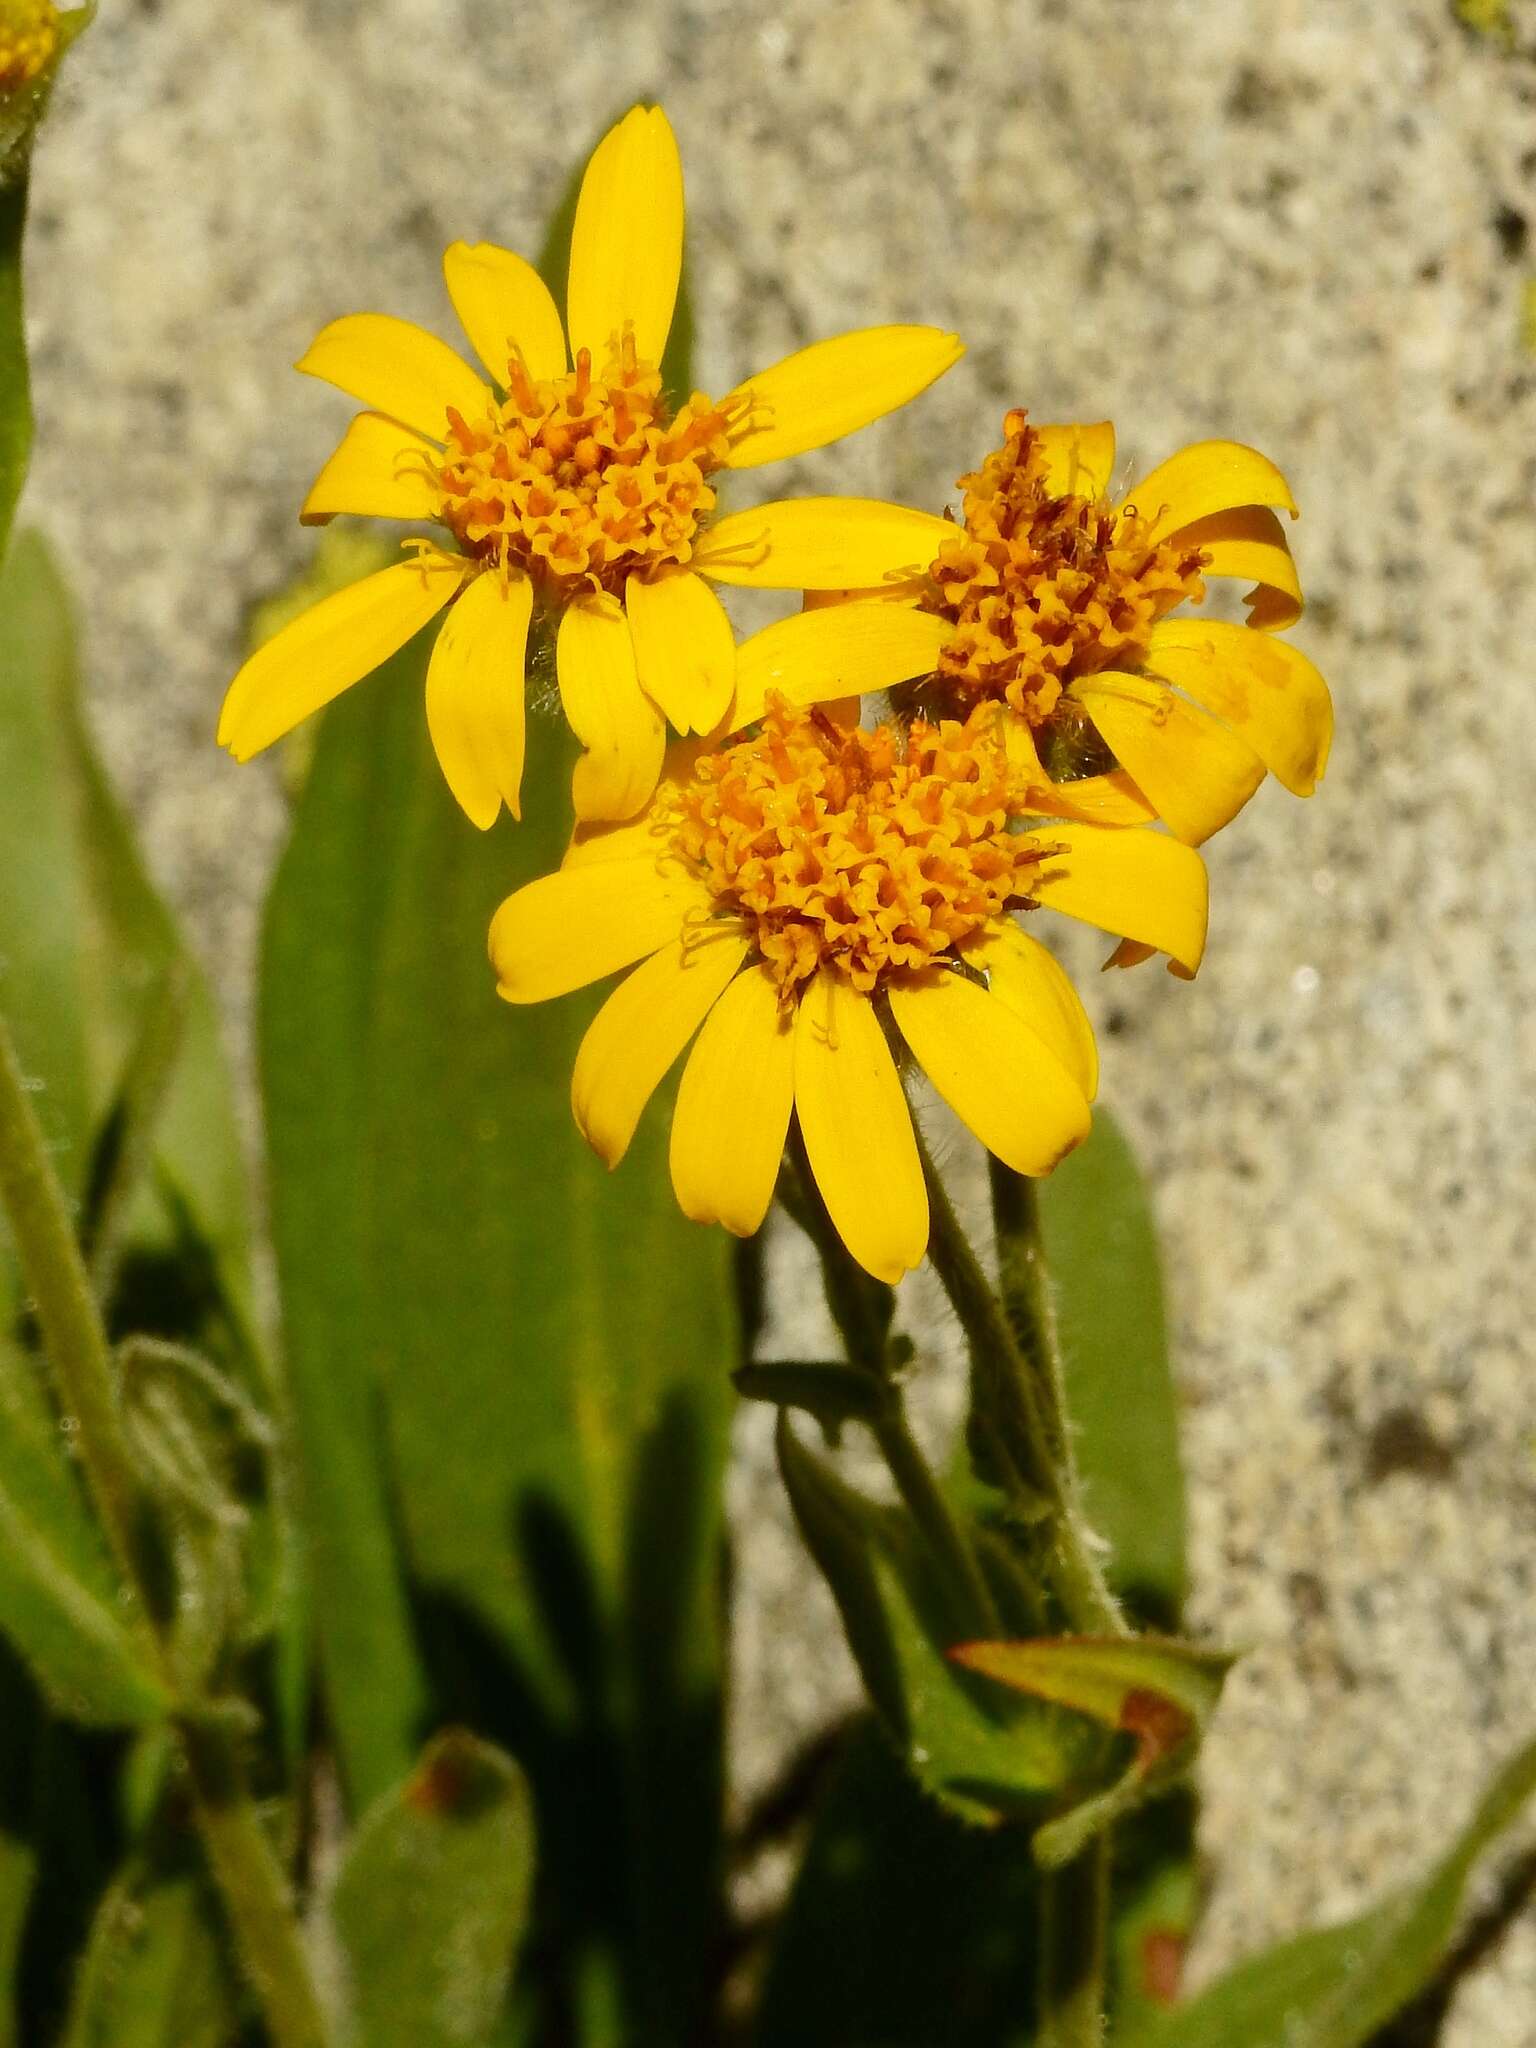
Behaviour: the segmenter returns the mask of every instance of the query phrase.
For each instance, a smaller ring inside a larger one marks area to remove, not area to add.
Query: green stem
[[[325,2048],[328,2032],[285,1872],[258,1817],[233,1736],[223,1728],[199,1722],[183,1724],[180,1732],[202,1836],[211,1869],[226,1902],[239,1951],[270,2028],[274,2048]]]
[[[10,1034],[0,1020],[0,1200],[9,1218],[27,1288],[34,1304],[63,1411],[78,1423],[77,1441],[85,1476],[107,1537],[123,1575],[141,1599],[145,1593],[147,1505],[119,1413],[109,1346],[75,1237],[65,1195],[49,1160],[45,1136],[28,1094]]]
[[[929,1255],[967,1337],[977,1381],[993,1414],[999,1439],[995,1447],[1013,1473],[1016,1492],[1027,1511],[1043,1512],[1051,1527],[1051,1577],[1071,1629],[1083,1634],[1124,1633],[1124,1624],[1098,1562],[1078,1497],[1075,1477],[1068,1454],[1056,1371],[1040,1369],[1039,1354],[1026,1356],[958,1218],[928,1147],[919,1131],[918,1144],[930,1202],[931,1224]],[[1046,1325],[1037,1323],[1033,1330],[1044,1343]]]
[[[784,1190],[790,1212],[815,1245],[821,1261],[828,1302],[852,1364],[880,1382],[880,1409],[870,1428],[898,1492],[945,1577],[958,1637],[996,1636],[1001,1627],[997,1607],[963,1523],[954,1512],[911,1431],[894,1373],[890,1342],[891,1302],[890,1291],[869,1277],[848,1252],[819,1194],[796,1126],[789,1139],[795,1185]]]
[[[45,1136],[30,1100],[9,1031],[0,1018],[0,1202],[9,1218],[28,1293],[32,1297],[61,1404],[78,1422],[76,1441],[89,1493],[168,1682],[173,1679],[165,1643],[152,1628],[160,1607],[155,1526],[122,1423],[107,1334],[73,1232],[65,1195],[49,1160]],[[192,1782],[204,1845],[277,2048],[323,2048],[326,2031],[283,1872],[260,1826],[231,1732],[202,1720],[180,1715],[176,1728]]]
[[[1040,1953],[1038,1986],[1039,2024],[1036,2048],[1103,2048],[1106,1930],[1108,1917],[1110,1852],[1108,1834],[1101,1834],[1069,1865],[1041,1876]]]

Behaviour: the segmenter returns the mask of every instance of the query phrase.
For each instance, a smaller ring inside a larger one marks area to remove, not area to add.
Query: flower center
[[[718,906],[744,919],[787,1004],[823,964],[835,967],[861,992],[870,992],[889,971],[922,969],[952,954],[1013,904],[1026,901],[1040,849],[1011,832],[1007,765],[991,706],[981,706],[968,721],[844,730],[820,709],[793,710],[774,697],[758,735],[701,757],[682,797],[677,849],[701,873]]]
[[[1132,511],[1117,516],[1107,499],[1060,495],[1049,485],[1044,448],[1022,409],[1005,416],[1005,444],[958,484],[964,495],[964,524],[931,567],[936,593],[929,604],[956,629],[938,664],[962,705],[980,697],[1004,700],[1034,727],[1047,723],[1071,679],[1113,667],[1133,667],[1145,657],[1152,627],[1179,604],[1203,596],[1201,551],[1148,539],[1149,522]]]
[[[594,376],[589,350],[579,350],[574,372],[536,383],[519,357],[509,363],[507,398],[474,422],[449,409],[449,444],[435,477],[442,494],[439,516],[465,552],[502,567],[520,567],[544,585],[572,593],[576,585],[619,591],[628,574],[689,559],[696,530],[716,502],[706,478],[727,460],[729,413],[697,393],[672,416],[662,398],[659,368],[637,357],[632,334],[626,332],[600,376]]]
[[[9,0],[0,10],[0,90],[13,91],[30,83],[43,72],[54,56],[58,41],[58,13],[51,0]]]

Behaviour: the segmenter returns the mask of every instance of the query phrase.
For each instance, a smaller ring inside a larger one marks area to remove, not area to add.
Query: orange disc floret
[[[979,707],[968,720],[848,729],[837,725],[822,709],[795,710],[774,698],[758,735],[702,757],[682,794],[677,849],[701,874],[718,907],[744,919],[785,1003],[825,964],[841,971],[856,990],[868,994],[890,970],[919,970],[954,952],[1029,894],[1030,874],[1043,856],[1040,847],[1010,832],[1009,774],[992,707]]]
[[[594,376],[589,350],[579,350],[574,371],[552,380],[535,382],[519,357],[508,363],[508,397],[474,422],[450,409],[448,446],[434,477],[442,495],[439,516],[469,555],[525,570],[546,587],[621,590],[627,575],[690,559],[695,530],[714,507],[716,494],[705,479],[728,460],[730,413],[697,393],[673,416],[664,401],[659,369],[637,357],[633,334],[627,331],[600,376]]]
[[[51,0],[9,0],[9,4],[0,9],[0,91],[15,91],[31,83],[47,68],[57,51],[59,34],[59,15]]]
[[[1203,597],[1202,554],[1196,549],[1148,541],[1148,523],[1131,510],[1117,515],[1107,500],[1059,494],[1050,485],[1043,446],[1020,408],[1006,415],[1004,446],[988,455],[979,470],[958,479],[964,498],[963,524],[933,564],[931,607],[955,626],[938,666],[963,702],[982,697],[1002,700],[1035,727],[1050,719],[1067,681],[1110,668],[1134,666],[1145,656],[1152,627],[1178,604]]]

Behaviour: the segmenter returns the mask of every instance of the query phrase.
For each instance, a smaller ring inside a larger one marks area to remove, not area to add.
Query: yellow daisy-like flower
[[[13,92],[34,82],[48,68],[58,49],[60,37],[60,16],[52,0],[8,0],[0,10],[0,91]]]
[[[997,710],[980,706],[967,720],[862,729],[773,695],[755,735],[710,750],[682,749],[642,816],[627,825],[580,829],[563,868],[519,890],[499,908],[489,938],[501,995],[515,1004],[554,998],[641,961],[606,1001],[584,1038],[573,1073],[573,1109],[583,1134],[610,1166],[622,1159],[649,1096],[692,1040],[671,1123],[671,1174],[684,1213],[744,1235],[757,1230],[771,1202],[792,1112],[828,1210],[853,1255],[875,1276],[892,1282],[922,1259],[929,1235],[926,1188],[893,1042],[900,1043],[974,1133],[1016,1171],[1042,1175],[1086,1135],[1097,1070],[1091,1028],[1066,975],[1011,913],[1046,905],[1173,955],[1191,973],[1204,950],[1207,881],[1201,856],[1165,834],[1073,824],[1020,825]]]
[[[1278,635],[1302,613],[1301,588],[1276,510],[1297,512],[1289,485],[1267,458],[1242,444],[1214,441],[1188,447],[1154,470],[1118,503],[1110,498],[1116,439],[1111,424],[1032,426],[1018,409],[1005,418],[1005,443],[960,482],[964,510],[925,576],[913,580],[893,557],[878,593],[887,601],[920,606],[950,627],[926,698],[959,715],[983,700],[1007,706],[1010,758],[1043,809],[1107,824],[1137,824],[1160,816],[1178,837],[1196,846],[1232,819],[1269,772],[1296,795],[1310,795],[1324,772],[1332,734],[1332,706],[1326,683],[1308,658]],[[1251,585],[1246,625],[1172,614],[1203,599],[1208,578],[1232,578]]]
[[[714,728],[733,695],[736,653],[731,627],[711,583],[801,589],[875,582],[892,561],[921,566],[943,538],[943,525],[924,513],[870,501],[808,498],[714,519],[716,476],[820,448],[914,398],[963,353],[957,337],[926,326],[886,326],[848,334],[802,349],[717,401],[697,392],[674,410],[663,393],[659,368],[672,318],[682,262],[684,203],[678,145],[663,112],[636,106],[601,141],[584,175],[573,228],[565,326],[545,285],[521,257],[492,245],[452,244],[443,260],[450,299],[491,381],[435,337],[385,314],[350,315],[327,326],[298,365],[365,404],[304,502],[308,523],[349,513],[437,523],[448,539],[322,603],[254,655],[229,687],[218,738],[244,761],[373,669],[451,604],[429,668],[426,705],[433,744],[452,791],[474,823],[488,828],[504,803],[517,816],[524,747],[524,656],[535,607],[559,615],[556,666],[564,712],[585,747],[572,790],[582,819],[630,818],[653,792],[662,763],[667,719],[681,732]]]

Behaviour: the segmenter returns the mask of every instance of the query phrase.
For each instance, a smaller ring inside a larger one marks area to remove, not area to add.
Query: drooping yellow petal
[[[803,612],[774,623],[748,638],[738,649],[736,693],[726,720],[730,731],[763,717],[769,692],[778,693],[793,705],[807,705],[882,690],[933,671],[952,628],[932,615],[874,601]]]
[[[681,938],[657,951],[633,970],[608,998],[583,1037],[572,1074],[572,1109],[582,1134],[609,1167],[616,1167],[626,1152],[646,1103],[736,972],[747,949],[747,938],[739,928],[722,927],[717,935]]]
[[[518,351],[534,380],[552,380],[562,375],[568,367],[564,332],[554,300],[536,270],[518,254],[490,243],[470,245],[460,240],[450,244],[443,257],[445,280],[457,316],[482,363],[497,382],[505,386],[511,357]]]
[[[1294,515],[1298,512],[1286,478],[1264,455],[1242,443],[1209,441],[1188,446],[1154,469],[1127,494],[1119,510],[1133,509],[1149,523],[1148,539],[1158,540],[1212,514],[1247,505],[1275,506]]]
[[[1051,781],[1040,762],[1031,729],[1023,718],[1009,715],[1002,728],[1010,771],[1020,789],[1020,812],[1080,820],[1111,826],[1140,825],[1156,821],[1157,812],[1122,770],[1059,784]]]
[[[965,349],[957,336],[932,327],[909,325],[862,329],[810,345],[751,378],[731,398],[750,396],[751,409],[746,428],[734,437],[730,466],[737,469],[754,467],[819,448],[866,425],[917,396],[957,361]]]
[[[869,586],[888,580],[902,583],[927,567],[956,532],[953,524],[922,511],[877,501],[830,497],[780,501],[726,517],[709,529],[694,552],[693,567],[716,582],[745,587],[804,590]]]
[[[445,343],[411,323],[389,315],[366,313],[341,317],[325,327],[294,367],[344,390],[366,406],[398,421],[441,443],[448,434],[447,410],[450,406],[472,420],[490,405],[490,392],[482,379]]]
[[[1166,537],[1173,546],[1203,549],[1207,557],[1206,576],[1235,578],[1256,587],[1248,594],[1249,624],[1262,631],[1284,631],[1302,615],[1303,601],[1298,575],[1280,521],[1267,506],[1247,505],[1211,514]]]
[[[912,607],[920,603],[931,587],[924,574],[868,586],[846,588],[806,590],[803,596],[803,608],[808,609],[826,608],[851,602],[876,601]]]
[[[1108,671],[1078,681],[1073,692],[1088,710],[1098,731],[1176,836],[1192,846],[1202,843],[1234,818],[1264,780],[1265,766],[1247,743],[1211,717],[1176,697],[1165,685],[1140,676]]]
[[[319,473],[300,511],[301,524],[320,526],[339,513],[423,522],[435,516],[441,495],[427,467],[436,451],[425,438],[383,414],[365,411],[355,416],[338,446]]]
[[[834,1225],[855,1259],[878,1279],[892,1284],[921,1261],[926,1249],[929,1216],[926,1190],[906,1098],[873,1005],[833,970],[823,968],[801,996],[795,1027],[794,1068],[795,1103],[811,1169]]]
[[[924,974],[895,980],[890,987],[891,1010],[904,1039],[939,1094],[988,1149],[1018,1174],[1045,1175],[1088,1134],[1091,1114],[1082,1088],[1041,1036],[1009,1004],[955,972],[933,968]]]
[[[504,800],[514,819],[521,816],[520,793],[525,741],[525,653],[532,603],[531,583],[520,573],[504,579],[494,571],[478,575],[451,610],[433,650],[425,689],[428,725],[437,758],[454,797],[474,824],[485,830],[495,823]]]
[[[1089,424],[1044,425],[1032,427],[1045,460],[1047,482],[1052,493],[1097,499],[1107,495],[1113,478],[1116,452],[1116,437],[1113,423],[1105,421]]]
[[[647,854],[656,859],[668,856],[677,824],[677,787],[692,775],[695,761],[707,742],[705,738],[674,739],[665,750],[661,775],[651,800],[631,819],[621,822],[577,821],[561,864],[568,867]]]
[[[1327,684],[1313,664],[1288,642],[1243,625],[1187,619],[1163,621],[1152,633],[1146,667],[1237,732],[1285,787],[1297,795],[1310,795],[1325,772],[1333,728],[1333,711]]]
[[[633,641],[640,685],[679,733],[707,732],[717,725],[729,704],[735,684],[736,650],[731,623],[719,600],[700,577],[685,570],[646,581],[632,575],[626,585],[625,605]]]
[[[780,1010],[776,984],[759,965],[738,975],[709,1013],[684,1069],[673,1117],[670,1150],[672,1184],[682,1211],[695,1222],[719,1222],[736,1235],[749,1236],[759,1228],[772,1200],[784,1148],[794,1089],[794,1015]]]
[[[559,996],[601,979],[678,938],[688,917],[705,909],[710,901],[700,885],[674,864],[661,867],[653,857],[643,857],[560,869],[530,883],[502,902],[490,929],[490,953],[498,978],[498,991],[506,1000],[523,1005]]]
[[[684,219],[683,173],[675,137],[662,109],[636,106],[611,129],[595,150],[582,180],[572,235],[567,305],[571,349],[590,349],[594,365],[600,369],[627,323],[633,323],[637,353],[652,363],[660,361],[670,329],[681,268]]]
[[[1207,874],[1200,854],[1176,839],[1152,830],[1108,830],[1092,825],[1066,823],[1039,828],[1027,834],[1045,855],[1040,868],[1031,873],[1029,892],[1039,902],[1115,935],[1139,941],[1167,954],[1189,974],[1197,970],[1205,944],[1208,901]]]
[[[966,961],[985,970],[990,991],[1034,1029],[1078,1083],[1088,1102],[1096,1097],[1098,1082],[1098,1057],[1092,1026],[1070,977],[1042,943],[1009,919],[981,945],[967,948]]]
[[[639,685],[633,640],[621,604],[605,593],[577,599],[563,614],[557,641],[557,676],[565,716],[586,750],[574,770],[572,794],[577,817],[586,820],[621,820],[635,816],[655,790],[665,749],[665,722]]]
[[[426,557],[389,567],[343,589],[310,608],[261,647],[246,662],[229,686],[219,720],[218,741],[243,763],[388,659],[447,604],[461,585],[466,565],[456,557]]]

